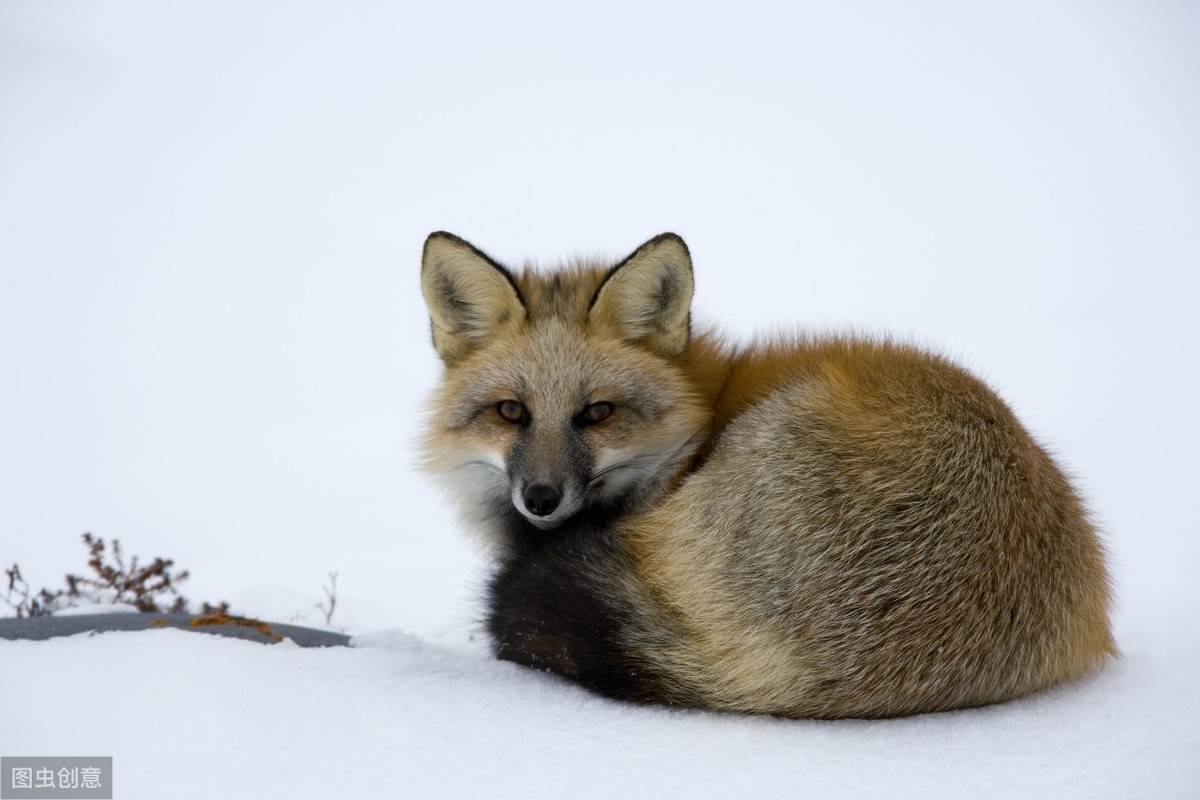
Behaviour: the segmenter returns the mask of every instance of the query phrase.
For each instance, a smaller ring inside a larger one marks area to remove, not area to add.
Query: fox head
[[[693,279],[689,252],[682,239],[671,233],[652,238],[616,265],[574,265],[549,274],[527,269],[516,275],[467,242],[449,233],[430,234],[423,249],[420,282],[431,320],[432,342],[445,367],[424,441],[425,467],[444,478],[465,502],[468,513],[482,520],[499,518],[549,531],[592,511],[635,508],[661,493],[705,439],[710,413],[680,364],[688,347]]]

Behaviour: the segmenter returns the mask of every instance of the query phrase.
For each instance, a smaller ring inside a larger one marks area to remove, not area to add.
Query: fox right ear
[[[511,272],[463,239],[445,232],[434,232],[426,240],[422,255],[421,278],[422,292],[430,315],[434,347],[444,362],[450,365],[460,360],[487,338],[518,324],[526,317],[524,301]]]
[[[664,233],[646,242],[628,257],[610,270],[593,296],[589,310],[589,321],[600,329],[608,331],[628,341],[642,344],[661,356],[673,358],[682,354],[688,344],[690,332],[690,308],[693,292],[692,264],[688,249],[682,238],[672,233]]]

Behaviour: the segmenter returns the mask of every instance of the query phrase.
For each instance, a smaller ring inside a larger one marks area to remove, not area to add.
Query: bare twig
[[[144,567],[136,556],[126,559],[118,539],[108,545],[103,538],[85,532],[81,538],[88,550],[88,566],[92,575],[64,575],[65,588],[54,591],[44,589],[32,596],[16,564],[6,571],[8,586],[5,602],[16,611],[17,617],[50,615],[64,606],[71,606],[81,599],[97,604],[123,604],[135,607],[138,611],[156,613],[182,613],[188,611],[188,600],[179,593],[177,586],[189,578],[187,570],[173,572],[174,561],[157,557]],[[201,613],[228,612],[228,602],[212,604],[204,602]]]
[[[22,576],[18,565],[14,563],[5,573],[7,580],[7,588],[4,600],[7,605],[14,610],[17,617],[50,616],[63,605],[64,589],[52,592],[44,588],[35,594],[31,595],[29,586]]]
[[[322,588],[327,598],[324,602],[316,604],[316,608],[324,614],[326,625],[330,625],[333,616],[336,609],[337,599],[337,585],[338,571],[333,571],[328,574],[330,584]]]

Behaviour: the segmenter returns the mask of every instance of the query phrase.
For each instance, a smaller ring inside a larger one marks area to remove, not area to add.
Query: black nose
[[[535,484],[526,488],[524,495],[524,502],[527,509],[536,516],[546,516],[552,513],[558,506],[561,498],[559,490],[553,487],[542,484]]]

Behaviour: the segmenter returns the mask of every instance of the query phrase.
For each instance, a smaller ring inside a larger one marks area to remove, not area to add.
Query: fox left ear
[[[430,315],[434,347],[447,366],[461,360],[485,340],[519,325],[526,317],[524,301],[511,272],[465,240],[446,232],[435,232],[426,239],[422,256],[421,279],[422,292]]]
[[[589,313],[589,322],[626,340],[644,344],[652,351],[664,357],[673,358],[682,354],[688,344],[690,327],[690,307],[694,288],[692,266],[689,252],[684,240],[674,233],[664,233],[648,241],[610,270],[592,298]]]

